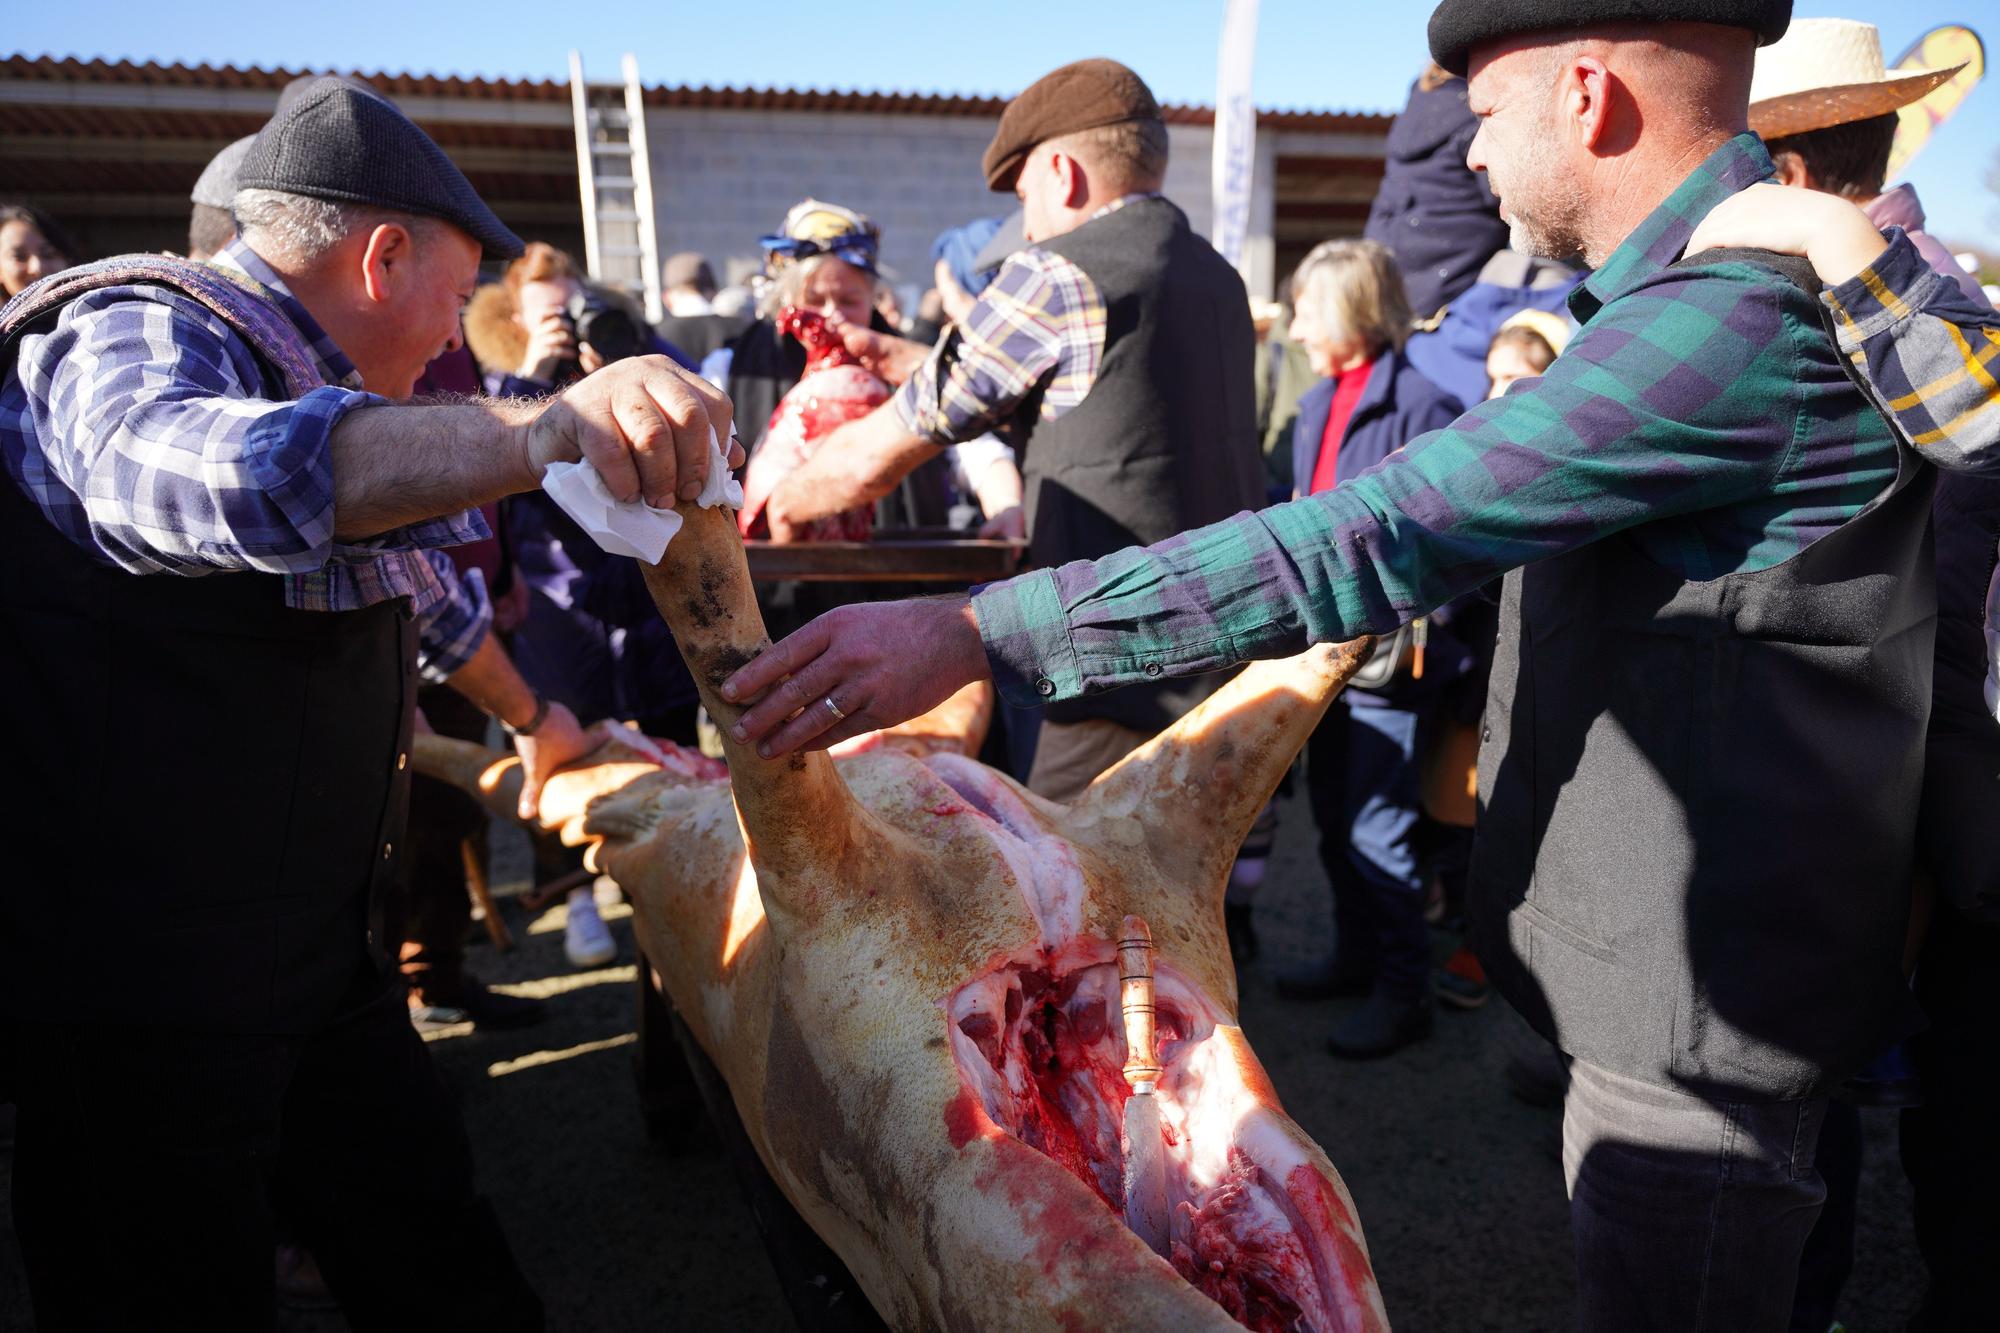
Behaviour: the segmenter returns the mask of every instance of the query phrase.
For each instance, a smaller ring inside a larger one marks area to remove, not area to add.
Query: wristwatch
[[[550,709],[550,704],[548,698],[537,691],[534,694],[536,706],[531,718],[524,724],[517,726],[511,724],[503,717],[496,716],[495,720],[504,732],[511,737],[531,737],[545,721]]]

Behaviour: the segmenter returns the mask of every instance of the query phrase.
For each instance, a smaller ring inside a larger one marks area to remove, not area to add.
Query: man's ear
[[[1794,150],[1783,150],[1771,155],[1778,184],[1803,188],[1812,188],[1809,171],[1801,155]]]
[[[1565,62],[1561,70],[1562,110],[1564,118],[1574,129],[1582,146],[1587,149],[1596,149],[1610,125],[1614,79],[1607,66],[1596,55],[1580,54]]]
[[[1050,164],[1052,169],[1058,173],[1060,179],[1059,200],[1064,207],[1075,209],[1081,208],[1089,198],[1089,185],[1086,168],[1077,158],[1068,153],[1058,151],[1051,155]]]
[[[397,283],[407,281],[414,260],[415,238],[407,228],[396,222],[386,222],[376,226],[370,233],[362,255],[364,289],[369,300],[380,303],[390,301],[398,289]]]

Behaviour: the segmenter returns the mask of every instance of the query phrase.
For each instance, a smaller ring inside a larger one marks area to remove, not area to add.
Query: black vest
[[[1902,448],[1895,485],[1844,526],[1777,567],[1691,583],[1658,566],[1623,534],[1508,575],[1479,766],[1481,802],[1470,904],[1477,946],[1497,985],[1542,1033],[1572,1055],[1635,1078],[1726,1100],[1784,1100],[1816,1093],[1856,1071],[1919,1021],[1901,967],[1929,700],[1935,607],[1930,526],[1931,469]]]
[[[1188,226],[1184,213],[1165,199],[1147,197],[1036,247],[1075,262],[1098,287],[1106,308],[1104,347],[1097,378],[1082,402],[1052,421],[1041,419],[1039,394],[1024,405],[1016,425],[1027,442],[1022,461],[1031,559],[1041,566],[1102,557],[1128,546],[1148,545],[1261,505],[1263,488],[1254,387],[1255,340],[1245,289],[1235,270]],[[1163,728],[1212,691],[1220,677],[1197,677],[1161,686],[1137,686],[1048,707],[1053,722],[1103,717],[1148,732]]]
[[[290,609],[279,575],[137,576],[106,564],[72,543],[10,482],[0,483],[0,618],[0,722],[9,738],[9,768],[34,794],[8,803],[15,865],[0,888],[0,1011],[19,1019],[180,1025],[290,1033],[327,1021],[358,985],[378,984],[380,915],[406,808],[416,637],[406,598],[347,613]],[[273,370],[266,395],[289,396]],[[10,376],[18,342],[9,339],[3,362]]]

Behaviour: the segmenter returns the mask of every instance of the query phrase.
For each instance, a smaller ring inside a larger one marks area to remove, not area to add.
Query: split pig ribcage
[[[1171,1261],[1176,1271],[1246,1327],[1259,1330],[1329,1330],[1348,1326],[1345,1293],[1367,1269],[1310,1159],[1280,1125],[1263,1078],[1227,1013],[1167,959],[1156,967],[1157,1030],[1163,1075],[1159,1088],[1171,1215]],[[943,1002],[958,1069],[990,1121],[1081,1179],[1121,1223],[1126,1153],[1122,1139],[1126,1046],[1120,1014],[1116,941],[1082,930],[1083,875],[1071,848],[1025,814],[1013,794],[964,761],[932,759],[929,766],[972,807],[964,815],[987,820],[1042,935],[1032,948],[998,960]]]

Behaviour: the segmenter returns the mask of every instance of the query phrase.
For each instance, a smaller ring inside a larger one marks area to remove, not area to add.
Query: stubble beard
[[[1582,262],[1585,253],[1584,244],[1571,228],[1559,228],[1537,219],[1530,219],[1517,214],[1510,225],[1510,246],[1517,252],[1534,257],[1572,264]]]
[[[1549,136],[1538,136],[1525,159],[1507,173],[1508,179],[1523,182],[1520,192],[1499,190],[1509,215],[1510,247],[1521,254],[1568,263],[1581,262],[1586,254],[1584,227],[1587,208],[1582,192],[1568,177]]]

